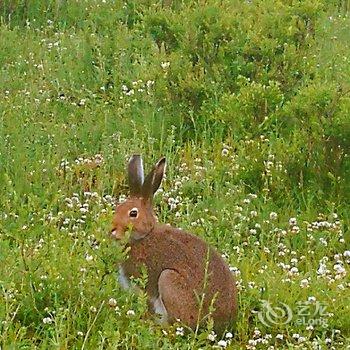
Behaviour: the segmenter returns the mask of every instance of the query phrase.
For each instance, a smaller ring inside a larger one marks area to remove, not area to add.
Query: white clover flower
[[[338,286],[337,284],[337,288],[340,290],[345,290],[345,286],[343,284],[339,284]]]
[[[270,216],[270,220],[276,220],[278,215],[276,214],[278,213],[272,212],[271,211],[269,218]]]
[[[334,267],[333,267],[337,274],[344,275],[346,274],[346,271],[344,267],[340,264],[335,264]]]
[[[297,219],[293,217],[294,218],[290,218],[289,221],[289,225],[291,226],[295,226],[297,223]]]
[[[316,297],[312,296],[308,297],[308,302],[311,303],[315,303],[316,301]]]
[[[88,212],[89,211],[88,208],[84,207],[81,207],[80,210],[81,213],[84,214]]]
[[[183,336],[184,334],[184,328],[182,327],[177,327],[176,330],[176,335]]]
[[[329,271],[327,268],[326,264],[322,262],[320,262],[319,267],[317,271],[317,274],[322,276],[326,275]]]
[[[327,246],[328,244],[327,240],[325,238],[321,237],[319,240],[322,245]]]
[[[309,287],[309,283],[308,279],[302,279],[300,282],[300,286],[301,288],[305,288]]]
[[[298,268],[297,267],[293,267],[290,269],[290,273],[293,274],[297,274],[298,272]]]
[[[223,340],[221,340],[218,342],[218,346],[225,348],[226,348],[228,344],[227,341]]]
[[[223,148],[221,153],[223,157],[224,156],[228,156],[229,152],[230,151],[226,148]]]
[[[257,211],[251,211],[250,214],[251,217],[256,217],[257,215]]]
[[[227,332],[225,336],[226,339],[232,339],[233,338],[233,334],[231,332]]]
[[[345,250],[347,251],[344,251],[343,256],[346,257],[350,257],[350,251],[349,250]]]
[[[276,339],[281,340],[283,340],[284,337],[283,334],[277,334],[276,337]]]
[[[294,225],[293,227],[292,225],[291,231],[294,233],[299,233],[300,231],[300,230],[299,226]]]
[[[129,310],[128,310],[126,314],[128,315],[126,316],[135,316],[135,311],[131,309]]]
[[[116,299],[112,298],[110,298],[108,304],[109,302],[109,306],[114,307],[118,304],[117,303]]]
[[[162,69],[167,70],[165,69],[169,68],[170,64],[170,62],[161,62],[161,65]]]
[[[261,334],[260,330],[256,328],[254,330],[253,336],[255,337],[259,337]]]
[[[91,262],[89,261],[93,261],[94,257],[92,255],[86,254],[85,257],[86,261]]]
[[[52,318],[48,317],[44,317],[46,318],[43,318],[42,322],[45,324],[51,324],[53,322]]]
[[[235,276],[240,276],[241,272],[237,267],[234,267],[230,266],[229,269]]]
[[[207,338],[208,340],[213,342],[213,340],[214,342],[217,336],[213,331],[209,334],[208,334]]]
[[[91,305],[90,310],[91,312],[96,313],[97,311],[96,307],[92,306]]]
[[[250,229],[249,232],[251,235],[256,235],[257,232],[256,229]]]

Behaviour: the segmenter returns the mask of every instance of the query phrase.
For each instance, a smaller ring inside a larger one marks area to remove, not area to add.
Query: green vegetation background
[[[134,296],[120,290],[113,271],[123,253],[107,237],[113,210],[113,199],[127,193],[124,170],[129,154],[142,152],[148,166],[163,154],[168,158],[167,179],[156,201],[160,219],[201,235],[225,254],[240,283],[240,313],[234,338],[225,345],[234,348],[281,348],[327,346],[345,347],[350,344],[348,261],[346,253],[349,249],[350,161],[350,1],[311,0],[191,1],[69,1],[0,1],[0,324],[0,345],[4,348],[206,348],[218,343],[209,339],[210,328],[201,334],[177,334],[176,326],[165,331],[145,319],[145,296]],[[287,303],[296,312],[295,305],[313,295],[329,309],[329,326],[311,329],[296,323],[265,325],[256,317],[262,300]],[[330,274],[317,273],[323,260],[329,268]],[[300,288],[300,280],[309,280],[309,287]],[[337,275],[337,263],[346,270]]]

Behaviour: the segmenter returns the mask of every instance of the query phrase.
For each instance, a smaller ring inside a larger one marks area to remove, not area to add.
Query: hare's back
[[[216,325],[218,328],[227,326],[235,317],[237,310],[237,292],[234,278],[227,264],[218,252],[199,237],[188,232],[177,229],[168,229],[162,233],[166,236],[162,237],[170,249],[164,255],[164,260],[163,271],[169,266],[180,273],[187,281],[191,289],[193,288],[195,295],[205,295],[203,310],[205,313],[209,312],[210,307],[214,305],[214,319],[216,319]],[[158,236],[159,241],[163,240]]]
[[[201,284],[205,274],[208,278],[211,283],[224,284],[227,282],[232,283],[233,279],[227,264],[216,250],[210,246],[201,238],[186,231],[180,229],[176,229],[168,226],[163,226],[154,232],[154,243],[157,247],[157,252],[161,258],[163,268],[172,268],[187,275],[193,279],[198,279]]]

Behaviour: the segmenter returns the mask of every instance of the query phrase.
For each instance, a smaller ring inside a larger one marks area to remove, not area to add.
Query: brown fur
[[[169,323],[179,319],[194,330],[199,322],[203,323],[209,315],[214,321],[214,329],[219,333],[231,327],[235,319],[237,311],[237,293],[234,279],[227,265],[219,254],[202,239],[188,232],[165,225],[158,224],[154,215],[150,199],[131,197],[124,203],[117,206],[113,224],[112,236],[121,239],[129,227],[132,231],[129,242],[130,251],[128,259],[121,265],[127,277],[139,277],[141,266],[147,267],[148,279],[146,289],[149,299],[152,312],[152,301],[160,296],[167,312]],[[129,217],[129,211],[134,208],[139,209],[137,218]],[[210,315],[211,305],[214,312]]]

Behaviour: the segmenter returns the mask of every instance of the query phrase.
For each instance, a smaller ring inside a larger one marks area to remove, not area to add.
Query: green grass
[[[123,291],[116,280],[116,266],[123,258],[122,248],[108,237],[115,200],[127,193],[125,168],[128,157],[135,152],[142,153],[149,168],[162,154],[168,158],[167,175],[155,202],[160,220],[188,230],[202,237],[222,253],[236,275],[239,291],[239,312],[237,322],[232,328],[233,338],[224,338],[228,349],[274,349],[345,349],[350,347],[350,237],[349,233],[350,177],[350,74],[349,15],[344,12],[348,2],[313,1],[185,1],[73,2],[28,0],[0,2],[0,348],[5,349],[116,349],[201,349],[226,346],[212,335],[210,325],[198,333],[180,331],[181,324],[162,329],[148,317],[145,296]],[[272,310],[264,307],[264,301],[271,303]]]

